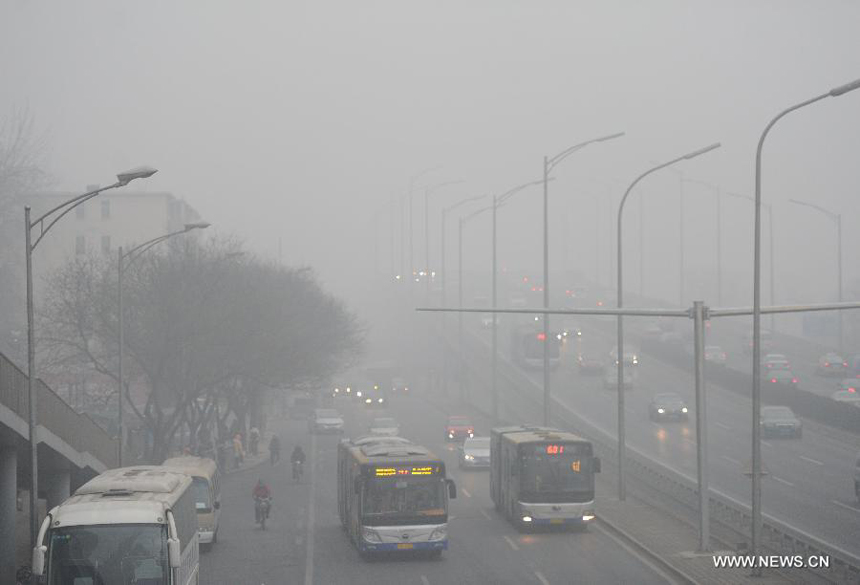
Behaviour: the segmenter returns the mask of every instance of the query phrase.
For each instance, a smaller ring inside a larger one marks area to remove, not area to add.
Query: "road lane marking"
[[[682,437],[682,440],[695,446],[696,444],[697,443],[693,440],[687,437]]]
[[[541,572],[536,570],[534,573],[542,585],[550,585],[549,581],[547,580]]]
[[[824,465],[824,463],[814,459],[803,456],[799,456],[799,458],[800,458],[811,463],[816,464],[822,466]]]
[[[768,447],[772,447],[772,444],[769,443],[765,441],[761,441],[761,444],[764,446]]]
[[[317,436],[311,433],[310,486],[306,542],[305,579],[304,581],[305,585],[313,585],[314,561],[314,551],[315,497],[316,442]]]
[[[735,464],[740,465],[740,461],[739,461],[728,456],[722,455],[721,454],[721,458],[726,460],[730,462]]]
[[[783,479],[776,476],[772,476],[773,479],[781,483],[790,487],[794,487],[794,484],[788,481]]]
[[[855,508],[851,506],[835,500],[831,500],[832,503],[837,505],[841,507],[852,511],[856,513],[860,514],[860,509]]]
[[[503,537],[505,541],[509,544],[512,549],[516,551],[519,550],[519,547],[511,538],[506,535],[503,536]]]
[[[724,429],[725,430],[731,431],[732,429],[733,428],[720,422],[715,422],[716,426],[717,426]]]
[[[422,574],[420,577],[422,584],[423,585],[429,585],[429,581],[427,577],[426,576]]]
[[[462,493],[467,497],[471,497],[471,495],[465,488],[461,488]]]
[[[491,520],[491,516],[482,508],[479,508],[479,512],[488,520]]]
[[[677,584],[676,579],[672,578],[664,571],[644,555],[640,553],[621,539],[598,524],[592,524],[592,527],[615,542],[630,554],[639,560],[653,571],[660,576],[668,583]]]

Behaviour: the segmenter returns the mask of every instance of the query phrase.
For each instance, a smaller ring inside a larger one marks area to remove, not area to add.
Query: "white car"
[[[308,420],[308,425],[310,433],[321,433],[328,432],[343,433],[344,420],[340,413],[334,409],[315,409]]]
[[[473,437],[465,440],[462,446],[459,447],[460,454],[459,461],[460,468],[490,468],[490,437]]]
[[[378,418],[374,418],[369,427],[369,431],[372,435],[383,436],[395,436],[399,435],[400,428],[395,419],[388,417],[380,417]]]

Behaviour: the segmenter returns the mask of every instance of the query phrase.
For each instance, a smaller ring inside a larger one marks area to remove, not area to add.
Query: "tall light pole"
[[[760,390],[761,386],[760,371],[760,330],[761,308],[760,301],[761,211],[761,161],[764,142],[771,128],[782,118],[792,112],[829,97],[837,97],[860,88],[860,79],[832,89],[825,93],[785,109],[773,118],[765,127],[759,139],[756,154],[755,187],[754,269],[753,306],[753,369],[752,410],[752,463],[751,467],[752,483],[752,508],[751,555],[757,555],[761,536],[761,446],[760,413],[761,401]],[[761,567],[756,567],[753,574],[761,574]]]
[[[768,234],[769,272],[769,302],[771,306],[775,306],[775,285],[774,268],[775,264],[774,255],[773,208],[771,203],[761,203],[761,206],[767,214],[768,220]],[[755,198],[751,196],[733,192],[724,192],[728,196],[749,201],[755,204]],[[774,324],[775,314],[770,314],[770,327],[773,332]]]
[[[841,303],[843,300],[843,274],[842,231],[842,214],[833,212],[815,204],[793,199],[789,199],[790,202],[798,205],[808,207],[817,210],[826,216],[834,222],[836,226],[837,254],[837,301]],[[844,335],[843,316],[842,311],[838,311],[838,344],[840,355],[844,355]]]
[[[624,463],[626,444],[625,435],[624,382],[623,315],[617,315],[617,358],[618,430],[618,498],[623,502],[626,498],[625,471]],[[616,238],[617,300],[617,306],[620,310],[623,305],[622,224],[624,205],[633,188],[648,175],[682,161],[694,158],[720,147],[719,142],[653,167],[638,176],[628,187],[619,204],[617,216]]]
[[[430,297],[430,283],[431,273],[435,272],[430,270],[430,256],[429,233],[429,198],[431,194],[444,187],[462,183],[465,181],[459,180],[447,181],[435,184],[425,188],[424,199],[424,225],[425,247],[425,273],[427,302],[429,303]]]
[[[124,253],[122,245],[118,249],[117,278],[118,326],[118,411],[118,466],[122,468],[123,462],[124,436],[123,416],[124,408],[124,375],[123,364],[124,340],[123,281],[124,273],[133,262],[151,248],[172,237],[186,233],[195,229],[204,229],[210,227],[209,223],[202,222],[185,224],[184,229],[154,238],[139,245]]]
[[[409,282],[413,282],[414,262],[413,231],[413,203],[412,199],[413,195],[416,190],[415,184],[418,179],[427,174],[441,168],[438,164],[437,166],[426,168],[412,176],[409,181],[409,187],[407,192],[400,201],[401,207],[400,213],[401,217],[401,239],[400,272],[401,278],[407,278]],[[403,198],[408,198],[408,223],[409,245],[409,267],[408,274],[403,274],[406,272],[404,264],[406,256],[405,251],[406,229],[402,222],[403,216]],[[410,283],[410,290],[413,285]]]
[[[33,547],[39,530],[37,504],[38,500],[38,453],[37,420],[37,403],[34,382],[36,376],[34,326],[34,305],[32,263],[32,253],[53,226],[71,210],[105,191],[124,186],[136,179],[149,177],[156,173],[156,169],[149,167],[137,167],[117,175],[117,181],[105,187],[96,189],[75,197],[49,210],[34,220],[31,220],[31,206],[25,206],[25,246],[26,268],[26,292],[28,343],[27,351],[28,373],[27,388],[28,392],[29,428],[31,479],[29,503],[30,523],[30,543]],[[33,242],[33,230],[38,227],[38,235]]]
[[[549,309],[549,258],[548,193],[549,173],[566,158],[575,152],[591,144],[611,140],[625,135],[621,132],[589,140],[570,147],[552,157],[544,156],[543,161],[543,308]],[[544,402],[543,423],[548,426],[550,419],[550,404],[551,396],[549,354],[550,335],[549,326],[549,316],[547,312],[542,315],[543,321],[543,378]]]

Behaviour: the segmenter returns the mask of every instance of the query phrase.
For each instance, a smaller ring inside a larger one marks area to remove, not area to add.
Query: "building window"
[[[108,234],[101,237],[101,249],[104,254],[109,254],[111,250],[111,238]]]
[[[81,255],[85,254],[86,250],[86,243],[85,236],[79,234],[76,238],[76,254]]]
[[[86,203],[81,203],[75,208],[76,210],[76,218],[80,220],[81,220],[85,219],[86,215],[85,210]]]
[[[111,213],[111,204],[110,206],[111,201],[108,199],[101,201],[101,216],[102,220],[110,219]]]

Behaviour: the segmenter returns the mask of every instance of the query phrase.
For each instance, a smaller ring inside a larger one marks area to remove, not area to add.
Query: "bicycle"
[[[294,482],[299,482],[303,473],[303,461],[293,461],[292,468],[292,474]]]

